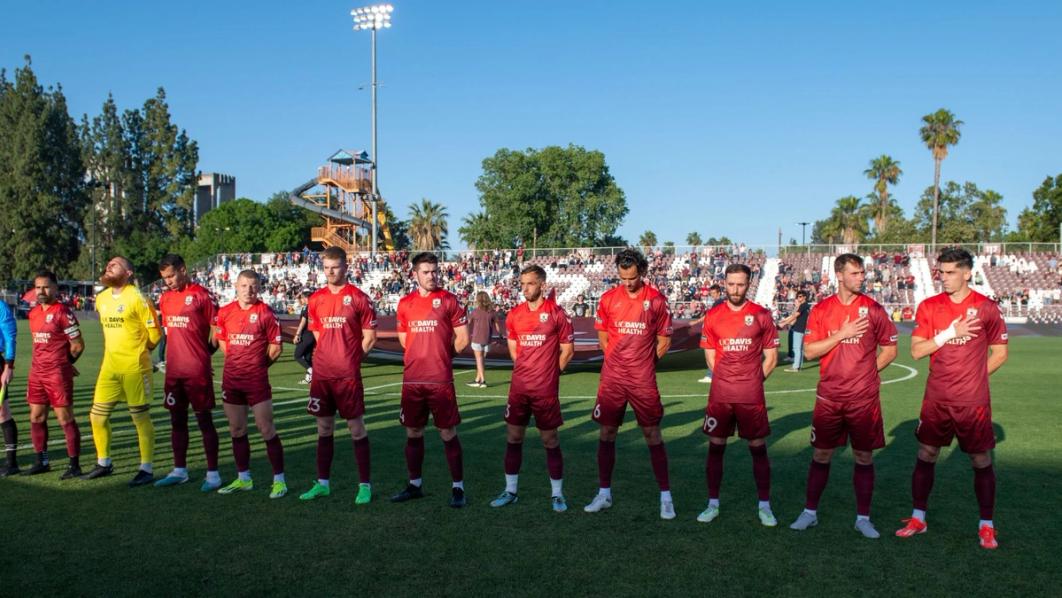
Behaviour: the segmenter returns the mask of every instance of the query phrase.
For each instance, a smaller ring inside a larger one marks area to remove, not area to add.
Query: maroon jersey
[[[217,337],[219,341],[227,343],[223,374],[223,385],[235,384],[245,380],[259,381],[268,379],[269,362],[267,350],[269,344],[280,345],[282,341],[280,327],[271,309],[265,304],[259,301],[244,310],[240,306],[238,301],[234,301],[218,310]]]
[[[616,381],[633,387],[646,386],[656,387],[655,373],[657,337],[672,335],[671,314],[666,300],[660,292],[647,285],[643,285],[633,298],[623,286],[617,286],[603,294],[600,300],[595,321],[595,330],[607,332],[608,339],[601,375],[601,382]]]
[[[467,315],[454,294],[444,290],[436,290],[426,296],[421,296],[419,289],[400,299],[397,311],[397,331],[406,334],[403,381],[409,383],[447,384],[453,382],[452,366],[454,329],[467,324]]]
[[[49,305],[39,304],[28,312],[28,316],[33,345],[30,371],[30,375],[48,375],[60,373],[65,377],[73,377],[73,367],[69,358],[70,340],[80,337],[79,323],[72,311],[67,307],[59,303]]]
[[[208,349],[211,329],[217,322],[217,303],[209,292],[204,287],[191,282],[181,291],[167,290],[160,296],[159,309],[163,326],[166,331],[166,377],[171,379],[184,378],[199,380],[209,380],[212,374],[211,365],[211,357]]]
[[[506,326],[508,339],[517,343],[517,354],[512,374],[511,392],[543,397],[557,397],[559,388],[559,363],[560,345],[573,343],[574,332],[570,319],[562,308],[553,301],[547,299],[533,312],[526,301],[512,309],[506,317]]]
[[[849,306],[843,305],[837,295],[833,295],[814,306],[808,320],[805,343],[822,340],[836,333],[842,326],[846,319],[853,322],[864,317],[868,319],[867,331],[857,337],[845,339],[820,359],[820,378],[817,389],[818,397],[834,401],[858,400],[879,397],[880,379],[876,363],[878,346],[895,346],[897,341],[897,330],[887,313],[877,302],[863,294],[858,294]]]
[[[354,285],[348,283],[339,291],[334,293],[326,287],[315,292],[309,299],[307,313],[309,330],[318,333],[313,361],[313,378],[318,379],[360,378],[360,367],[364,354],[362,348],[363,330],[375,329],[377,325],[375,310],[369,297]]]
[[[707,313],[702,331],[701,347],[716,350],[716,358],[712,371],[712,383],[709,395],[709,402],[741,403],[765,403],[762,357],[764,350],[778,348],[779,339],[770,311],[751,301],[746,301],[739,310],[733,310],[728,301],[716,306]]]
[[[924,400],[944,404],[973,406],[990,404],[990,397],[987,366],[988,347],[992,345],[1005,345],[1008,341],[1007,329],[997,304],[983,295],[971,290],[968,296],[960,303],[954,303],[945,292],[926,299],[918,306],[916,314],[916,326],[912,336],[930,339],[946,329],[958,318],[973,315],[979,319],[981,328],[975,337],[958,337],[949,341],[930,356],[930,365]]]

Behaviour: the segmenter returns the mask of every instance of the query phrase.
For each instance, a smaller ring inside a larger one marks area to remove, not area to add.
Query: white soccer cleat
[[[860,532],[865,537],[871,539],[876,539],[880,538],[880,533],[875,528],[869,519],[857,519],[854,526],[854,529]]]
[[[598,493],[589,504],[584,507],[584,511],[588,513],[596,513],[609,508],[612,506],[612,501],[611,497]]]
[[[710,523],[718,517],[720,513],[719,506],[708,505],[706,509],[697,516],[697,521],[703,523]]]
[[[697,382],[702,383],[711,383],[712,381],[712,377],[707,375],[697,381]]]
[[[660,511],[661,519],[668,520],[674,519],[676,517],[676,513],[674,508],[673,501],[669,500],[661,500]]]
[[[801,512],[797,519],[789,526],[792,530],[802,531],[817,525],[817,515],[809,513],[806,510]]]

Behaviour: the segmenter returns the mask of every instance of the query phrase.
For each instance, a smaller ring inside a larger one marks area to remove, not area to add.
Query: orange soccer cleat
[[[996,549],[998,545],[996,538],[996,532],[993,526],[986,525],[981,525],[979,531],[979,540],[981,548],[990,549]]]
[[[902,520],[905,524],[905,526],[894,533],[898,537],[906,538],[918,534],[926,533],[928,525],[924,521],[914,517]]]

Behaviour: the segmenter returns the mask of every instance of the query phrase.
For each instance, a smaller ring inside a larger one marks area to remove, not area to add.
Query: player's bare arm
[[[406,344],[407,334],[404,332],[398,332],[398,339],[401,347],[404,349],[406,348]],[[317,335],[316,331],[314,335]]]
[[[989,356],[987,362],[987,366],[988,374],[991,375],[1001,367],[1006,361],[1008,357],[1008,345],[1005,344],[989,345]]]
[[[377,334],[375,329],[362,329],[362,348],[363,354],[367,355],[374,346],[377,339]]]
[[[269,344],[267,351],[267,356],[270,366],[278,360],[282,353],[282,344]]]
[[[468,328],[465,324],[454,329],[454,349],[456,353],[460,353],[463,349],[467,347],[469,343],[469,335]]]
[[[562,343],[558,346],[560,347],[559,362],[559,368],[562,372],[564,371],[574,355],[574,345],[571,343]]]
[[[710,369],[715,370],[715,366],[717,357],[717,351],[714,349],[705,349],[705,353],[706,363]]]
[[[898,351],[896,344],[889,346],[884,346],[880,348],[876,358],[876,367],[879,372],[889,365],[897,357]]]
[[[934,353],[952,339],[966,337],[972,338],[977,337],[981,327],[979,319],[974,316],[960,317],[953,321],[949,328],[943,331],[932,338],[925,338],[917,336],[912,336],[911,354],[914,359],[918,360]]]
[[[671,338],[668,336],[657,336],[656,353],[656,357],[658,360],[663,358],[667,353],[671,345]]]
[[[607,331],[602,331],[600,329],[597,333],[599,342],[599,346],[602,351],[604,351],[607,349],[608,341],[608,336]]]
[[[71,363],[76,362],[83,352],[85,348],[83,337],[79,336],[69,340],[70,345],[69,349],[70,359]]]
[[[824,339],[804,344],[804,350],[805,358],[809,360],[818,358],[826,354],[844,340],[858,336],[866,332],[869,326],[869,319],[866,317],[860,317],[855,320],[851,320],[847,318],[838,331]]]
[[[764,358],[762,363],[763,377],[766,380],[770,375],[777,365],[778,359],[778,352],[777,348],[768,348],[763,351]]]

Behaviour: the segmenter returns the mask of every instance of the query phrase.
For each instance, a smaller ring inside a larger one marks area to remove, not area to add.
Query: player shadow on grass
[[[877,452],[876,458],[885,461],[907,461],[913,466],[917,453],[919,444],[914,432],[918,425],[919,419],[911,419],[899,423],[886,433],[886,446]],[[950,452],[946,446],[942,450],[948,454],[938,461],[938,465],[958,460],[963,465],[969,466],[969,457],[959,448],[957,440],[953,440]],[[993,431],[996,439],[997,447],[1005,441],[1005,430],[1002,425],[997,422],[993,422]]]

